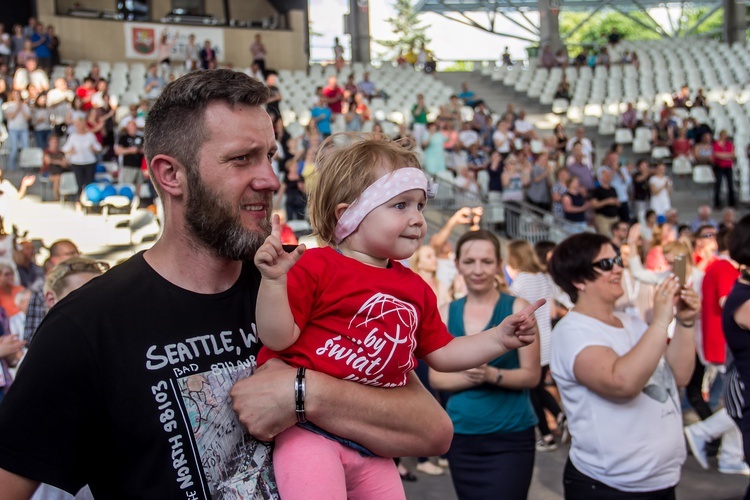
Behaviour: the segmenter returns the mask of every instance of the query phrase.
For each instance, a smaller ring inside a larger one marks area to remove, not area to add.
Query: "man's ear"
[[[344,203],[340,203],[336,206],[335,213],[335,217],[337,221],[338,221],[346,210],[350,205],[351,204]]]
[[[174,197],[182,196],[185,192],[185,187],[187,183],[185,168],[179,161],[172,157],[165,155],[157,155],[151,160],[150,169],[152,180],[160,186],[164,192]]]

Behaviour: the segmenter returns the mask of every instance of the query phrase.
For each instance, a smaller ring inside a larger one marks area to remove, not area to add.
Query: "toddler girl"
[[[310,217],[315,234],[325,246],[306,251],[302,245],[289,254],[281,247],[279,217],[274,216],[272,233],[256,254],[255,263],[262,275],[256,310],[258,332],[265,346],[259,356],[259,364],[275,356],[299,368],[303,377],[305,367],[343,379],[380,387],[404,386],[418,356],[438,371],[457,371],[476,367],[509,351],[533,342],[537,333],[533,311],[544,303],[543,299],[482,334],[455,338],[449,334],[441,320],[434,291],[416,274],[399,263],[418,250],[427,231],[423,211],[427,198],[435,194],[413,151],[381,135],[340,134],[325,140],[317,156],[318,178],[310,196]],[[274,465],[280,495],[284,500],[330,498],[341,499],[406,498],[393,460],[377,457],[363,447],[318,429],[298,413],[300,424],[287,429],[275,438]]]

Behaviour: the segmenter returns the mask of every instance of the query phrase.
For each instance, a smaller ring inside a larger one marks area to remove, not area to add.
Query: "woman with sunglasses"
[[[549,270],[556,283],[569,295],[575,306],[554,328],[551,345],[551,371],[557,383],[567,414],[572,443],[564,474],[565,499],[594,499],[625,498],[674,499],[674,492],[686,454],[682,428],[682,416],[678,387],[688,384],[693,370],[695,347],[693,329],[700,302],[694,290],[680,286],[678,280],[672,275],[655,287],[653,320],[650,326],[637,317],[615,311],[615,303],[622,294],[623,263],[609,239],[601,235],[583,233],[570,237],[558,245],[549,263]],[[676,316],[676,325],[670,342],[668,328]]]

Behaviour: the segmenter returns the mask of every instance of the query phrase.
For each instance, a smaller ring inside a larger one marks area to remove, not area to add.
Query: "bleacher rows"
[[[538,60],[531,60],[526,67],[499,68],[487,67],[482,70],[483,75],[523,93],[545,105],[552,105],[552,112],[566,117],[569,122],[589,127],[597,127],[600,135],[615,135],[616,142],[632,145],[634,154],[651,153],[651,133],[646,130],[636,130],[635,135],[618,129],[620,116],[630,101],[640,113],[647,111],[656,118],[665,104],[672,106],[672,95],[684,85],[688,85],[693,96],[698,88],[703,88],[710,108],[674,109],[678,118],[692,116],[700,123],[708,123],[715,131],[726,130],[733,138],[737,154],[736,168],[739,175],[739,190],[742,201],[747,201],[750,188],[750,166],[745,152],[750,140],[750,50],[739,42],[731,46],[712,39],[696,38],[682,38],[653,41],[625,41],[620,43],[612,55],[612,62],[620,59],[618,52],[628,51],[637,53],[640,66],[612,64],[609,70],[603,66],[577,68],[573,67],[548,69],[539,66]],[[555,99],[554,95],[564,74],[570,84],[571,100]],[[664,153],[656,151],[655,158]]]
[[[432,121],[437,117],[440,105],[448,102],[450,95],[457,92],[433,77],[417,71],[410,67],[376,66],[355,63],[350,67],[345,68],[338,77],[338,84],[343,87],[349,74],[353,74],[355,83],[362,81],[364,72],[368,72],[370,80],[375,84],[377,91],[387,94],[387,100],[381,97],[373,98],[369,104],[373,120],[364,124],[364,131],[370,131],[374,121],[380,122],[386,133],[393,135],[397,134],[398,125],[411,122],[411,108],[416,102],[417,94],[422,93],[429,108],[429,117]],[[278,86],[283,98],[280,108],[284,122],[287,127],[295,123],[306,127],[310,120],[310,110],[316,99],[315,92],[316,87],[325,85],[329,77],[336,75],[334,66],[311,65],[309,74],[302,70],[292,71],[280,70]],[[333,124],[333,132],[343,131],[343,118],[339,117]]]
[[[364,72],[368,72],[377,89],[386,93],[389,99],[373,98],[369,106],[374,120],[382,123],[387,133],[394,135],[397,131],[397,125],[410,122],[411,108],[415,103],[417,93],[424,93],[426,102],[430,105],[430,118],[434,119],[439,112],[439,105],[447,102],[455,91],[441,82],[410,67],[376,66],[354,63],[351,67],[345,68],[339,76],[339,85],[343,86],[349,74],[354,74],[356,83],[362,81]],[[283,98],[280,107],[285,125],[296,128],[295,123],[304,127],[309,123],[311,108],[315,99],[315,88],[326,84],[328,77],[336,74],[334,66],[315,64],[310,67],[309,72],[302,70],[279,70],[278,75],[278,86]],[[147,65],[142,63],[110,62],[80,60],[73,66],[76,78],[80,80],[89,75],[94,64],[99,66],[100,74],[109,81],[109,92],[119,100],[118,119],[125,115],[130,104],[137,103],[143,97]],[[56,66],[50,76],[50,81],[64,77],[65,66]],[[184,65],[172,65],[170,70],[177,78],[185,73]],[[343,123],[339,120],[333,124],[335,131],[343,130]],[[371,129],[373,122],[367,122],[365,130]]]

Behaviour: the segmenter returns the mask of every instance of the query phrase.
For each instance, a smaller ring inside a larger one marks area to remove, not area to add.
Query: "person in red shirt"
[[[337,76],[331,76],[328,80],[326,87],[323,88],[323,93],[329,108],[334,115],[342,113],[342,106],[344,98],[344,91],[337,85]]]
[[[92,106],[91,100],[96,91],[94,80],[90,77],[85,77],[83,83],[83,84],[76,89],[76,96],[80,97],[82,101],[82,109],[85,111],[91,110]]]
[[[706,224],[699,227],[695,233],[694,249],[693,254],[693,264],[699,269],[704,272],[716,257],[716,252],[718,247],[717,242],[717,229],[712,225]]]
[[[708,363],[719,364],[724,364],[726,360],[726,347],[722,324],[722,313],[725,301],[740,274],[737,268],[737,263],[733,261],[729,255],[727,246],[730,230],[722,229],[717,236],[719,255],[706,269],[702,285],[701,323],[702,329],[702,339],[704,358]]]
[[[718,140],[713,143],[713,168],[716,180],[714,184],[714,208],[719,209],[721,208],[720,198],[722,179],[726,180],[728,195],[728,206],[735,206],[735,198],[733,178],[733,165],[735,156],[733,143],[728,138],[728,134],[726,130],[722,130],[719,134]]]
[[[271,233],[253,259],[262,277],[257,303],[257,328],[264,345],[258,357],[259,365],[276,356],[298,368],[301,379],[308,367],[335,377],[377,387],[391,388],[404,385],[409,371],[416,367],[416,357],[424,358],[430,367],[444,372],[464,370],[481,365],[505,353],[533,343],[539,334],[533,312],[544,304],[543,298],[532,305],[517,298],[518,312],[507,317],[497,326],[478,334],[453,337],[441,319],[435,294],[423,279],[400,263],[419,249],[426,233],[426,223],[422,212],[428,197],[435,193],[414,152],[378,134],[338,136],[327,139],[320,147],[317,183],[309,198],[310,216],[314,232],[324,247],[307,250],[302,246],[287,254],[281,243],[281,224],[278,215],[274,215]],[[360,445],[329,434],[298,416],[299,423],[275,437],[274,468],[280,496],[286,499],[331,498],[406,498],[393,460],[375,456]],[[315,450],[315,467],[305,466],[310,456],[305,450]]]

